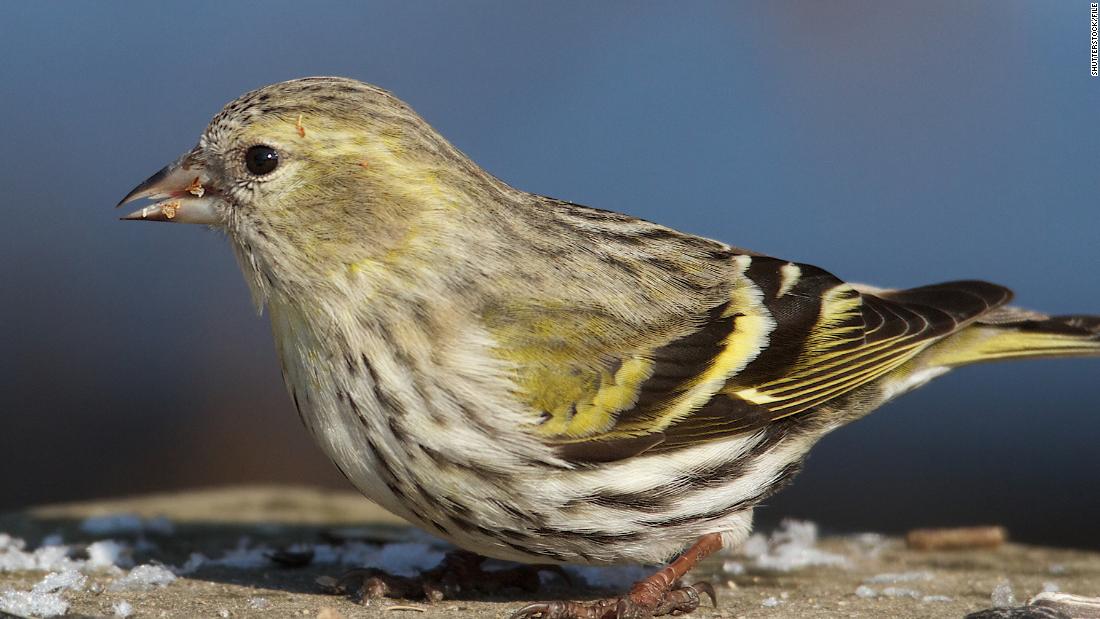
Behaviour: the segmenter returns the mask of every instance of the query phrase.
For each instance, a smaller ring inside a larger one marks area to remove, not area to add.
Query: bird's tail
[[[1051,357],[1100,356],[1100,316],[1081,315],[1049,316],[1013,307],[1002,307],[982,316],[969,326],[943,340],[930,350],[929,364],[949,367],[1000,360]]]

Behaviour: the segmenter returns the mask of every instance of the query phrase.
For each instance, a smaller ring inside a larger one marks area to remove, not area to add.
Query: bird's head
[[[367,271],[393,272],[395,266],[447,246],[440,237],[471,214],[471,205],[485,202],[483,193],[505,191],[504,186],[481,170],[445,140],[405,104],[382,89],[344,78],[318,77],[273,84],[241,96],[214,117],[194,148],[135,188],[120,202],[120,206],[144,199],[154,202],[122,218],[132,220],[207,224],[224,229],[232,239],[247,275],[261,288],[302,278],[314,282],[330,278],[343,278]]]

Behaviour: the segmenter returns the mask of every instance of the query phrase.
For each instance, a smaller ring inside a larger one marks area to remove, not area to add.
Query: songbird
[[[286,385],[305,427],[346,478],[368,498],[422,528],[481,556],[538,564],[654,564],[676,559],[620,597],[595,601],[531,603],[513,616],[578,619],[650,616],[693,611],[707,585],[681,586],[680,579],[700,558],[748,537],[754,506],[790,481],[810,447],[825,434],[960,365],[1005,359],[1100,355],[1100,316],[1050,316],[1009,306],[1010,290],[983,281],[958,281],[902,290],[848,284],[821,268],[752,252],[638,219],[518,190],[485,172],[388,91],[346,78],[314,77],[270,85],[240,96],[214,117],[194,148],[135,188],[120,203],[160,199],[123,219],[207,224],[226,232],[258,306],[268,310]]]

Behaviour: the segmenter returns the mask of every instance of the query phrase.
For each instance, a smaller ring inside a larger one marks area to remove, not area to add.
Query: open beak
[[[118,207],[143,199],[158,200],[156,202],[124,216],[122,220],[143,220],[216,225],[222,223],[222,215],[215,206],[219,194],[210,184],[210,178],[203,167],[201,153],[196,147],[137,186],[119,202]]]

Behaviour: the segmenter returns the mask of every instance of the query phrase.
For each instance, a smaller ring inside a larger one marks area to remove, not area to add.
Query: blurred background
[[[0,508],[252,480],[347,486],[309,440],[285,393],[265,318],[258,318],[224,238],[202,228],[119,222],[112,207],[131,187],[193,145],[211,116],[237,95],[267,83],[314,74],[344,75],[375,83],[395,92],[487,170],[520,188],[634,215],[771,254],[824,266],[844,278],[893,287],[978,276],[1012,286],[1020,304],[1052,312],[1100,312],[1100,79],[1089,77],[1088,1],[679,3],[589,2],[353,2],[6,3],[0,29],[0,201],[0,365]],[[765,524],[787,516],[815,519],[827,530],[898,532],[914,526],[999,523],[1021,541],[1099,547],[1100,359],[980,366],[957,372],[826,438],[812,453],[802,476],[758,514]]]

